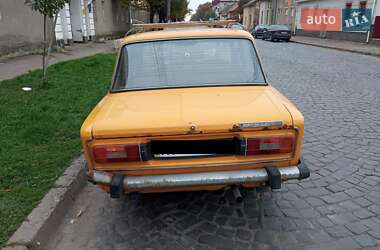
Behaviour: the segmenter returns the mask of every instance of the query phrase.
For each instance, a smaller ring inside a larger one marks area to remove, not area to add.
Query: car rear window
[[[181,87],[222,85],[261,84],[266,85],[263,75],[254,47],[251,41],[247,39],[188,39],[184,40],[170,40],[135,43],[123,46],[113,86],[114,91]]]
[[[273,25],[268,29],[273,30],[289,30],[289,28],[287,26],[283,25]]]
[[[256,30],[261,29],[268,28],[268,26],[266,25],[259,25],[255,27]]]

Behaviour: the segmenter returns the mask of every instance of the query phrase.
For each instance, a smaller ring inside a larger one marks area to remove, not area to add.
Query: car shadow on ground
[[[298,243],[294,237],[284,231],[281,221],[277,219],[283,215],[277,207],[270,192],[264,193],[262,201],[265,217],[262,227],[258,220],[259,216],[259,201],[255,190],[242,190],[243,202],[237,202],[230,190],[168,193],[146,194],[133,194],[116,201],[117,205],[116,213],[120,212],[121,217],[115,220],[111,230],[104,230],[103,234],[116,231],[120,244],[138,249],[151,248],[155,250],[158,246],[169,249],[185,249],[196,246],[202,246],[206,249],[248,249],[252,247],[269,247],[280,248],[283,240],[294,244]],[[275,231],[284,233],[278,235]],[[102,224],[99,229],[103,228]]]

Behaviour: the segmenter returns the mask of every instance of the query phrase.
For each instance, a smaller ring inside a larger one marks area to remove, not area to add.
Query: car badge
[[[243,129],[244,128],[250,128],[267,127],[274,127],[274,126],[278,127],[282,127],[282,121],[265,121],[263,122],[244,122],[238,123],[239,128]]]

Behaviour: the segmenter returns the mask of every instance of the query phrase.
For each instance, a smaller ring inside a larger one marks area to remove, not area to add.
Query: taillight
[[[255,155],[268,154],[272,154],[291,153],[293,150],[293,138],[291,137],[263,137],[261,138],[247,138],[246,153],[246,155]]]
[[[104,145],[106,146],[95,146],[93,149],[93,154],[94,158],[97,163],[104,163],[125,162],[132,162],[141,161],[140,153],[140,149],[139,145],[108,145],[110,146]]]

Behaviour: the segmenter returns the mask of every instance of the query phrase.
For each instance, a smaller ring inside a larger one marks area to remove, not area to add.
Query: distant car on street
[[[247,29],[245,26],[240,23],[236,22],[237,23],[231,23],[227,25],[227,28],[229,28],[237,30],[242,30],[246,31]]]
[[[291,33],[290,28],[285,25],[271,25],[265,30],[264,31],[262,37],[263,41],[264,40],[270,39],[268,40],[273,41],[283,40],[287,42],[289,42],[291,38]]]
[[[264,31],[268,29],[269,25],[257,25],[252,31],[251,33],[254,38],[258,38],[262,37]]]

